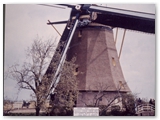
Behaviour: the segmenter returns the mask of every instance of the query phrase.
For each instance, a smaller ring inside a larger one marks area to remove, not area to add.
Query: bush
[[[73,110],[69,108],[60,106],[54,106],[51,111],[48,115],[53,116],[73,116]]]

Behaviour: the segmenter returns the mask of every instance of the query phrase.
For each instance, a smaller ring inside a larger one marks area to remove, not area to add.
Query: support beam
[[[125,28],[122,41],[120,50],[119,55],[119,60],[121,55],[123,45],[126,32],[126,30]]]
[[[50,86],[50,89],[49,94],[54,92],[54,89],[53,88],[57,86],[53,86],[56,84],[57,85],[59,81],[61,73],[62,68],[65,60],[67,51],[71,42],[72,38],[77,26],[79,20],[77,18],[75,21],[75,24],[73,24],[73,28],[71,30],[70,37],[69,35],[68,41],[66,45],[63,54],[62,52],[62,56],[60,60],[59,64],[55,73],[54,77]],[[77,16],[79,17],[78,14]]]
[[[53,25],[52,26],[60,36],[62,36],[59,32],[54,26],[55,25],[51,24],[49,25]],[[50,23],[51,23],[49,20],[47,21]]]
[[[118,32],[118,28],[117,26],[116,31],[115,41],[115,45],[116,45]]]

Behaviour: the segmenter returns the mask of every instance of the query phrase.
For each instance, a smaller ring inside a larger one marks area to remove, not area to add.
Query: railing
[[[136,108],[136,110],[137,112],[136,111],[137,114],[145,112],[154,112],[155,110],[155,106],[151,104],[140,104],[142,105],[138,105]]]

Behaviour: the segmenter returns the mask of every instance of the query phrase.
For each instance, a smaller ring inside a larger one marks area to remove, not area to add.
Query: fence
[[[137,106],[136,109],[136,114],[138,114],[146,112],[155,112],[155,106],[151,104],[147,103],[149,104],[142,104]]]

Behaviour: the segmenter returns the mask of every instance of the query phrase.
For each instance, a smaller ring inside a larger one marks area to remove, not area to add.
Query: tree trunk
[[[40,107],[38,106],[36,106],[36,116],[39,116],[40,111]]]

